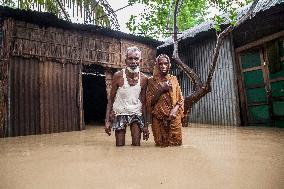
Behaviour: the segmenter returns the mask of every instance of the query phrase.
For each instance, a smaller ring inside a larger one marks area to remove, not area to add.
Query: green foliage
[[[4,6],[8,6],[14,8],[16,7],[16,5],[14,1],[12,0],[0,0],[0,4]]]
[[[237,21],[237,13],[236,8],[232,8],[230,11],[229,17],[230,21],[230,23],[231,25],[235,26]]]
[[[84,23],[94,24],[107,27],[110,27],[111,24],[108,16],[103,16],[107,14],[103,4],[95,0],[0,0],[1,5],[6,6],[13,8],[17,8],[27,10],[36,10],[44,12],[48,12],[53,14],[62,19],[70,21],[72,17],[68,14],[73,13],[72,18],[77,18],[77,20],[83,20]],[[65,8],[63,11],[61,7]]]
[[[131,16],[127,24],[127,28],[134,34],[142,35],[154,38],[166,37],[170,36],[173,31],[173,17],[175,4],[176,0],[129,0],[129,4],[141,3],[147,6],[147,10],[142,13],[138,16]],[[180,4],[178,8],[177,25],[179,31],[183,31],[195,26],[208,19],[208,9],[214,7],[217,11],[214,18],[215,18],[216,24],[215,29],[220,32],[221,28],[220,25],[225,21],[223,16],[219,16],[224,13],[229,13],[229,19],[231,24],[235,26],[237,19],[237,15],[236,8],[243,6],[253,1],[254,0],[242,0],[244,1],[236,0],[180,0]]]
[[[158,38],[161,34],[165,37],[171,35],[172,30],[173,26],[173,21],[174,1],[168,0],[129,0],[129,3],[133,4],[134,3],[142,3],[147,5],[147,9],[143,13],[139,15],[139,17],[135,16],[131,16],[127,23],[127,27],[132,33],[147,36],[154,38]],[[180,30],[184,30],[194,25],[201,23],[203,20],[203,16],[205,13],[205,0],[183,0],[183,3],[179,6],[178,27]],[[171,10],[169,16],[168,10]]]
[[[210,6],[215,6],[218,11],[215,16],[215,21],[216,23],[214,27],[217,32],[220,32],[221,30],[221,24],[225,23],[226,18],[225,17],[224,13],[226,13],[228,14],[227,18],[229,21],[231,25],[235,26],[237,22],[237,8],[244,6],[252,2],[254,0],[242,0],[244,1],[236,0],[212,0],[210,1],[209,2]]]
[[[225,18],[218,15],[216,15],[215,18],[216,23],[214,27],[217,32],[221,31],[221,28],[220,26],[223,22],[224,24]]]

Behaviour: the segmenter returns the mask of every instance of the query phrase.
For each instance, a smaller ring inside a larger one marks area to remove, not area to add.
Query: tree
[[[172,0],[155,0],[156,6],[161,8],[161,4],[170,2],[169,7],[170,7],[168,12],[171,12],[171,8],[173,7],[173,14],[172,18],[166,18],[165,10],[157,10],[154,20],[146,21],[142,22],[141,29],[137,26],[135,21],[135,17],[131,17],[129,22],[133,24],[132,29],[129,24],[129,27],[133,32],[137,30],[142,32],[145,35],[152,35],[146,31],[148,25],[150,29],[157,28],[157,29],[162,28],[163,33],[167,29],[165,26],[166,21],[174,23],[171,34],[173,35],[174,48],[172,56],[175,64],[190,78],[193,84],[193,90],[191,94],[186,94],[184,103],[185,107],[185,114],[186,116],[183,122],[183,125],[186,126],[188,119],[192,106],[196,103],[203,97],[211,91],[211,83],[214,72],[216,67],[220,49],[226,36],[237,27],[242,23],[251,15],[259,0],[254,0],[254,1],[247,12],[243,17],[238,20],[237,19],[236,9],[232,6],[234,0],[213,0],[207,1],[207,3],[216,5],[221,10],[228,12],[230,12],[229,16],[231,24],[226,28],[222,32],[220,26],[223,21],[222,16],[218,15],[215,16],[216,22],[216,27],[215,25],[217,40],[208,75],[206,81],[202,82],[200,78],[194,71],[194,70],[187,65],[179,58],[178,49],[178,29],[183,30],[190,27],[203,19],[198,18],[198,15],[204,15],[205,1],[187,0],[178,0],[174,1],[174,5],[172,5]],[[154,7],[151,3],[154,1],[146,0],[135,0],[135,2],[145,3],[150,5]],[[187,23],[189,20],[194,20],[192,25]],[[149,18],[147,13],[142,13],[147,16],[143,18]],[[159,19],[165,19],[161,21],[155,19]],[[243,3],[238,5],[244,5]],[[182,5],[185,3],[187,5]],[[248,3],[249,1],[244,2]],[[162,15],[158,14],[162,13]],[[182,22],[181,24],[178,22]]]
[[[179,57],[178,52],[177,28],[177,18],[179,0],[176,0],[176,2],[174,12],[174,24],[173,33],[174,49],[172,57],[175,62],[179,68],[185,72],[188,77],[192,80],[194,91],[186,96],[185,99],[184,106],[185,104],[185,111],[186,117],[183,123],[185,127],[188,120],[188,115],[193,105],[197,102],[203,97],[210,92],[211,92],[211,83],[213,76],[216,67],[220,49],[226,36],[248,18],[250,17],[259,0],[255,0],[250,7],[246,14],[241,18],[229,26],[221,32],[222,33],[217,34],[217,40],[209,71],[207,78],[205,82],[202,82],[200,78],[198,76],[194,71],[194,70],[189,67],[185,64],[182,61]]]
[[[183,31],[203,22],[208,16],[213,9],[217,14],[215,15],[216,25],[216,29],[219,30],[219,25],[223,20],[221,14],[228,12],[230,12],[230,16],[232,23],[236,21],[236,8],[241,7],[247,4],[253,0],[183,0],[179,1],[178,5],[175,4],[175,1],[171,0],[129,0],[129,4],[140,3],[146,5],[147,9],[137,17],[132,15],[127,23],[127,28],[134,34],[146,36],[154,38],[165,37],[169,37],[173,28],[173,14],[175,6],[177,6],[177,24],[179,31]],[[214,15],[211,13],[212,17]]]
[[[28,10],[36,10],[42,12],[47,12],[51,13],[55,15],[59,18],[69,21],[74,20],[81,20],[85,24],[93,24],[101,26],[108,27],[119,30],[119,25],[117,20],[117,16],[109,4],[107,0],[0,0],[1,5],[16,8]]]

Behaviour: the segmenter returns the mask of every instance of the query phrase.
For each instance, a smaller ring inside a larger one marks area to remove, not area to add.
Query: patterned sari
[[[181,126],[182,128],[181,120],[183,116],[183,99],[182,95],[178,81],[176,77],[169,74],[162,80],[160,78],[158,73],[157,75],[157,69],[155,66],[153,77],[149,78],[148,83],[146,98],[147,98],[147,107],[152,116],[152,129],[154,137],[155,142],[157,146],[166,146],[181,145],[182,141]],[[172,84],[172,90],[161,95],[155,105],[152,106],[151,103],[152,100],[158,92],[161,87],[162,83],[167,81]],[[175,119],[169,120],[170,111],[177,105],[175,104],[181,104],[181,105],[178,111]]]

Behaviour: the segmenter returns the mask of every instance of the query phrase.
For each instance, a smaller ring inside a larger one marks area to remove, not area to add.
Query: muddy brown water
[[[233,127],[202,125],[192,124],[187,128],[183,128],[183,145],[179,147],[158,148],[154,146],[153,137],[147,142],[142,142],[142,146],[138,147],[131,146],[130,133],[127,129],[126,147],[115,147],[115,139],[113,134],[109,138],[104,132],[102,127],[89,126],[83,131],[31,136],[17,137],[0,139],[0,189],[92,189],[96,188],[117,189],[140,189],[154,188],[187,189],[191,188],[198,189],[284,189],[284,129],[253,127],[245,127],[239,128]]]

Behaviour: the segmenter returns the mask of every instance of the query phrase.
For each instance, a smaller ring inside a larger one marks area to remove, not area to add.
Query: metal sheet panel
[[[228,37],[224,42],[224,44],[221,48],[215,73],[212,82],[212,92],[208,94],[193,106],[189,121],[195,123],[211,124],[222,125],[233,125],[235,126],[240,124],[239,107],[237,88],[236,71],[234,67],[234,55],[231,41]],[[181,56],[185,63],[192,67],[201,78],[202,81],[205,81],[207,77],[216,41],[212,39],[207,39],[191,46],[184,51],[181,52]],[[182,91],[184,96],[188,95],[192,90],[192,85],[187,77],[183,73],[179,73],[179,71],[174,69],[173,74],[178,76],[181,86]]]
[[[35,59],[27,59],[14,57],[11,62],[10,69],[11,78],[10,81],[11,99],[10,110],[11,114],[10,121],[9,132],[8,136],[15,136],[37,134],[53,133],[67,131],[80,130],[79,121],[79,108],[78,101],[79,81],[80,65],[67,64],[65,65],[52,62],[40,62]]]

